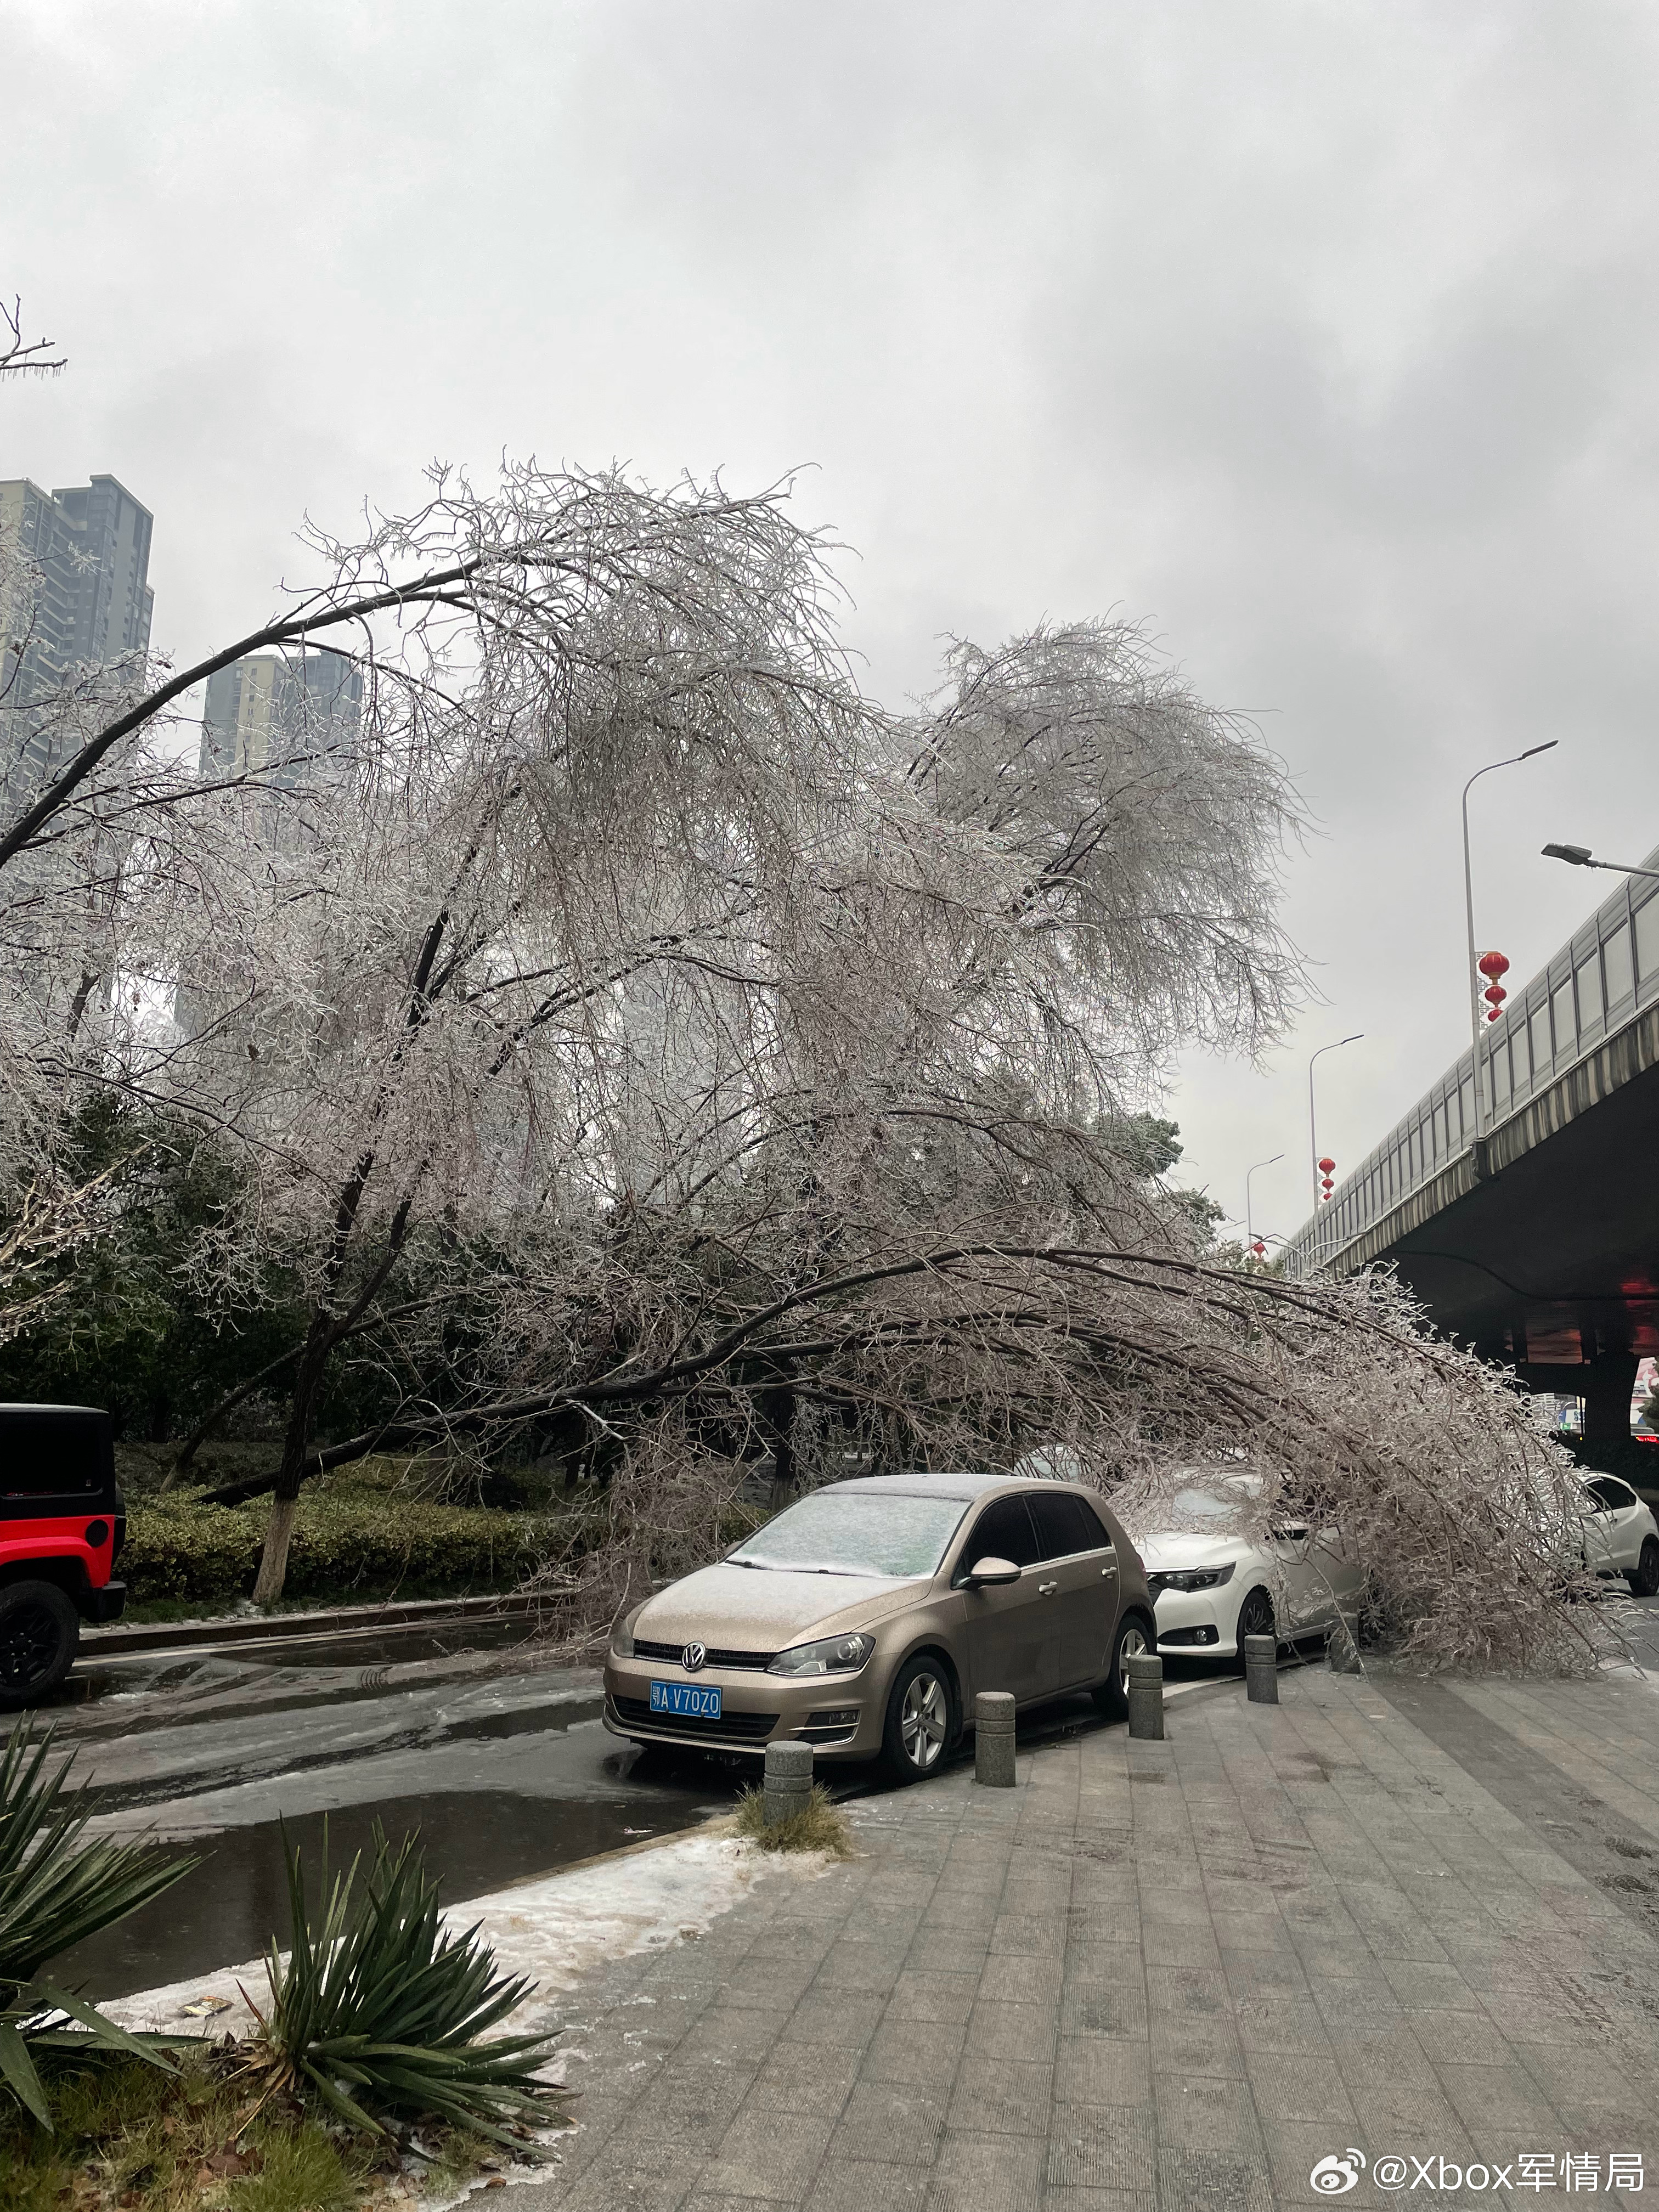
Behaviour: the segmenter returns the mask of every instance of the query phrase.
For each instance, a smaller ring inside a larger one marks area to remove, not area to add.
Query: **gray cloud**
[[[1460,1046],[1465,1019],[1456,792],[1472,766],[1553,734],[1560,751],[1482,786],[1477,817],[1481,933],[1528,972],[1588,906],[1583,881],[1534,857],[1546,836],[1566,834],[1628,859],[1659,838],[1647,792],[1654,697],[1656,18],[1644,7],[1197,0],[1171,6],[592,4],[97,6],[0,0],[8,86],[0,277],[71,350],[68,375],[4,400],[0,470],[62,483],[112,469],[156,511],[157,641],[187,655],[240,629],[268,604],[303,510],[343,526],[362,499],[400,502],[434,454],[487,470],[501,450],[763,479],[807,461],[800,502],[857,546],[849,632],[889,696],[927,683],[943,630],[994,637],[1046,613],[1142,615],[1212,698],[1256,712],[1323,826],[1287,872],[1289,918],[1328,999],[1265,1073],[1194,1060],[1177,1097],[1194,1171],[1237,1210],[1245,1165],[1283,1147],[1291,1158],[1257,1182],[1259,1214],[1287,1231],[1303,1211],[1305,1053],[1355,1027],[1367,1042],[1322,1064],[1323,1141],[1352,1164]]]

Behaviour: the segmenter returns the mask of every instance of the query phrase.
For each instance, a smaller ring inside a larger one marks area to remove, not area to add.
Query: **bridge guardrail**
[[[1485,1104],[1483,1135],[1489,1135],[1541,1090],[1659,997],[1659,883],[1628,877],[1506,1006],[1481,1039],[1480,1056]],[[1286,1272],[1298,1279],[1330,1264],[1355,1240],[1469,1148],[1474,1133],[1474,1052],[1466,1051],[1285,1246]],[[1659,848],[1641,864],[1659,870]]]

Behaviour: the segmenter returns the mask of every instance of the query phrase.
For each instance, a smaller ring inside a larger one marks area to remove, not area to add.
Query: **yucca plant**
[[[199,1863],[194,1858],[168,1856],[153,1845],[107,1839],[81,1842],[91,1813],[84,1806],[84,1788],[68,1786],[72,1756],[48,1771],[53,1731],[33,1739],[27,1721],[12,1728],[0,1765],[0,2079],[42,2125],[52,2128],[49,2110],[33,2054],[40,2051],[82,2055],[119,2051],[166,2067],[165,2051],[183,2039],[129,2034],[81,1998],[40,1978],[41,1967],[79,1942],[128,1916],[174,1884]]]
[[[330,1886],[325,1862],[325,1900],[315,1923],[308,1911],[301,1851],[283,1837],[291,1911],[290,1948],[285,1960],[273,1942],[267,1964],[270,2010],[262,2015],[248,2069],[274,2090],[301,2097],[312,2091],[339,2118],[378,2133],[387,2132],[379,2112],[410,2119],[428,2114],[519,2148],[507,2123],[564,2124],[563,2091],[536,2078],[555,2039],[547,2033],[482,2039],[530,1994],[533,1983],[496,1972],[494,1952],[472,1927],[459,1936],[444,1930],[417,1833],[407,1834],[395,1851],[377,1824],[372,1863],[365,1875],[358,1856]]]

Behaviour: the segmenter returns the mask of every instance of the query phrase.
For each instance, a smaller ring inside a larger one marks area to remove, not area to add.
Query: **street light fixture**
[[[1248,1170],[1246,1180],[1247,1210],[1247,1249],[1253,1246],[1255,1243],[1251,1203],[1250,1179],[1258,1170],[1267,1165],[1275,1164],[1285,1157],[1282,1152],[1267,1160],[1254,1164]]]
[[[1362,1039],[1364,1033],[1356,1034],[1316,1049],[1309,1061],[1309,1099],[1310,1160],[1313,1182],[1314,1207],[1316,1215],[1320,1201],[1320,1174],[1315,1103],[1314,1065],[1322,1054]]]
[[[1553,858],[1575,866],[1604,870],[1659,881],[1659,871],[1594,860],[1589,848],[1574,845],[1551,843],[1541,848],[1542,855]]]
[[[1474,1136],[1480,1136],[1483,1121],[1480,1056],[1481,1034],[1480,1000],[1473,899],[1468,816],[1468,795],[1474,783],[1484,775],[1503,767],[1519,763],[1555,747],[1559,741],[1551,739],[1515,756],[1488,764],[1475,772],[1462,787],[1462,809],[1472,1047],[1474,1060]]]

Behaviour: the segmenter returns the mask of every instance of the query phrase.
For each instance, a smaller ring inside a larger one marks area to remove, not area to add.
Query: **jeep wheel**
[[[20,1582],[0,1589],[0,1710],[15,1710],[37,1703],[61,1684],[74,1662],[78,1643],[79,1620],[72,1602],[60,1589],[46,1582]]]

